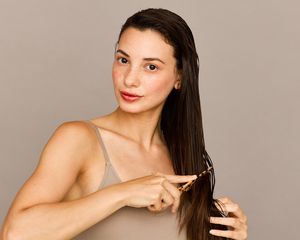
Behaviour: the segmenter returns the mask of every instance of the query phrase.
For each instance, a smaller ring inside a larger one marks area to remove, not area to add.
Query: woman
[[[87,121],[79,121],[65,122],[58,127],[44,148],[37,168],[18,193],[9,211],[2,231],[3,239],[95,239],[186,239],[190,240],[221,239],[247,239],[247,220],[239,205],[226,198],[217,200],[213,199],[214,181],[214,173],[212,163],[205,149],[198,86],[199,65],[192,32],[183,19],[174,13],[163,9],[146,9],[131,16],[122,27],[116,47],[113,69],[113,81],[115,93],[119,106],[113,113]]]

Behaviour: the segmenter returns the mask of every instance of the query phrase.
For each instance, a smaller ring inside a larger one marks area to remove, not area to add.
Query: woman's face
[[[115,57],[112,74],[115,94],[120,107],[124,111],[134,113],[144,112],[157,109],[161,110],[167,97],[174,87],[175,83],[180,80],[176,68],[176,59],[174,58],[173,47],[165,42],[162,36],[158,33],[152,30],[147,30],[141,31],[131,27],[123,32],[116,49]],[[129,94],[139,95],[136,97],[130,96]]]

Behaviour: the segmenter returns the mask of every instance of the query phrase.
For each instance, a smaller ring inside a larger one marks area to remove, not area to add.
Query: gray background
[[[112,111],[116,107],[111,80],[111,68],[114,46],[119,30],[125,19],[138,10],[149,7],[163,7],[174,11],[185,19],[193,31],[200,59],[200,89],[207,149],[215,165],[216,171],[216,188],[215,197],[228,196],[241,205],[249,219],[249,239],[295,239],[299,220],[299,170],[300,166],[299,135],[300,112],[298,107],[300,88],[299,79],[300,5],[297,1],[264,1],[260,0],[244,1],[215,0],[205,1],[102,1],[54,0],[50,1],[34,0],[21,1],[11,0],[0,0],[0,105],[1,109],[0,140],[0,192],[1,202],[0,221],[1,223],[17,191],[34,170],[43,147],[57,126],[65,121],[89,119]]]

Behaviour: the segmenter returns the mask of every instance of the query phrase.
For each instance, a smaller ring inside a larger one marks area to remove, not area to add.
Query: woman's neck
[[[119,107],[109,115],[110,120],[113,125],[114,129],[121,134],[127,137],[131,140],[142,146],[146,151],[150,151],[151,147],[156,144],[161,144],[163,140],[161,137],[161,135],[159,123],[161,110],[157,110],[140,113],[129,113],[122,111]]]

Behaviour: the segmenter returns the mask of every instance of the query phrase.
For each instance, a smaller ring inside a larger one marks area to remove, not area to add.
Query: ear
[[[177,79],[174,85],[174,88],[178,90],[179,89],[181,88],[181,72],[178,72],[177,75]]]
[[[178,90],[180,89],[181,85],[181,80],[177,80],[174,86],[175,89]]]

